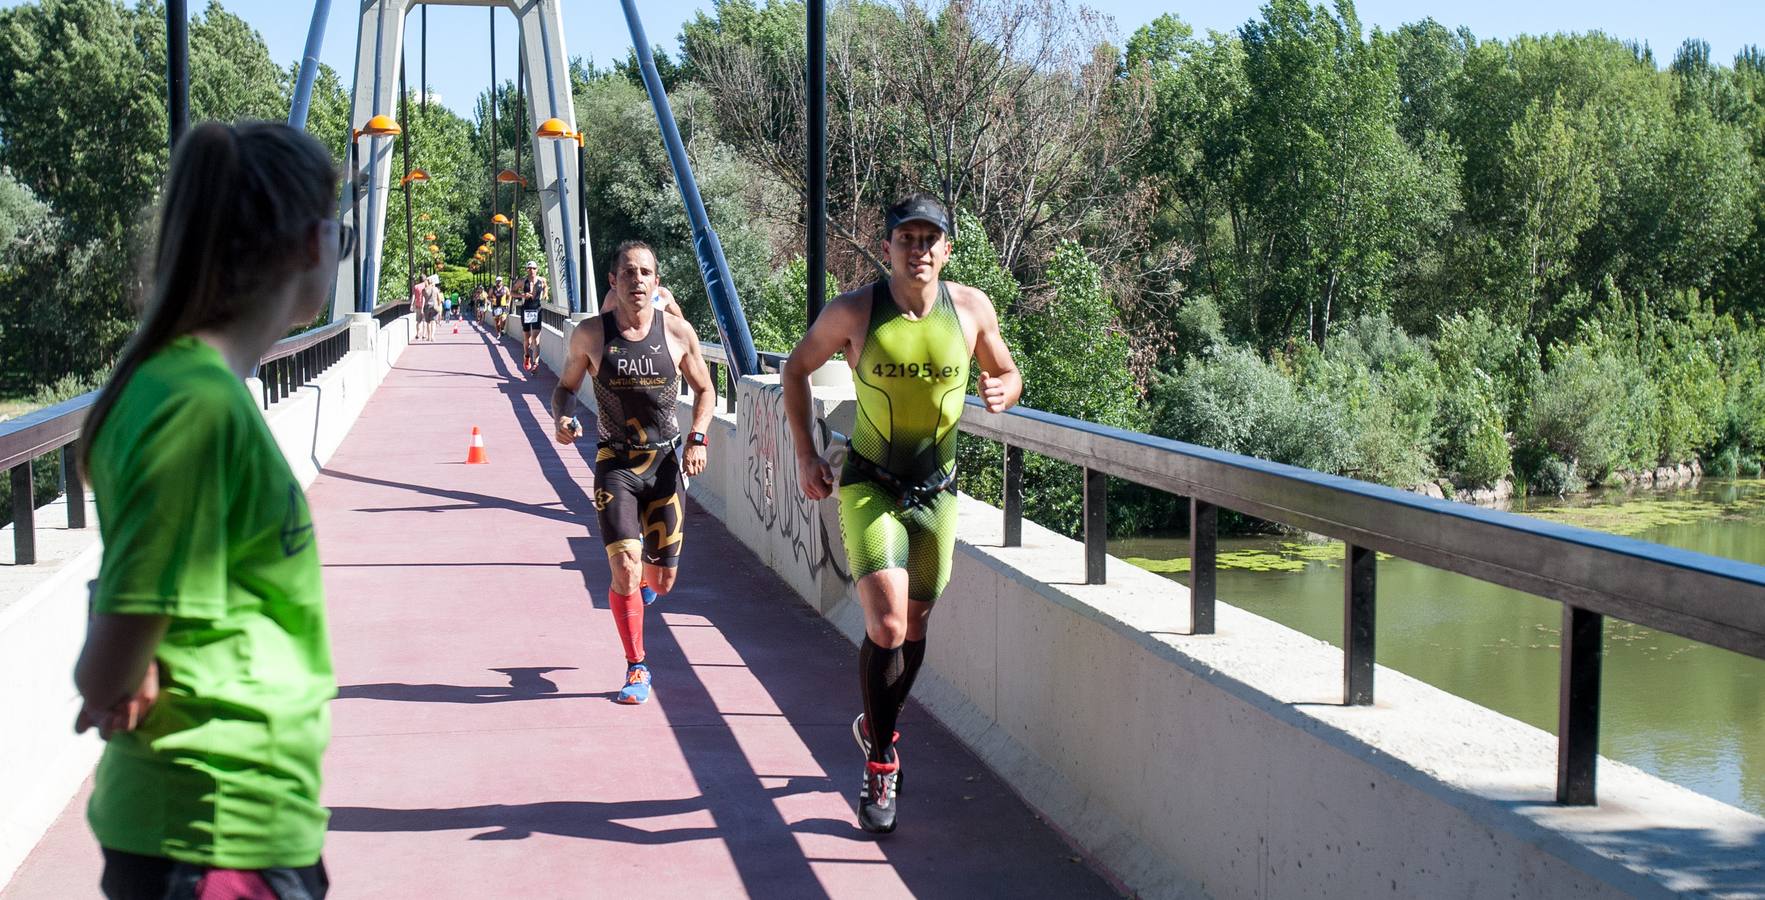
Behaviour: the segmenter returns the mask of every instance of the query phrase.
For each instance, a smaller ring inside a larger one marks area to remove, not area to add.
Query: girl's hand
[[[82,733],[91,727],[97,727],[103,740],[108,740],[113,734],[135,730],[144,722],[157,699],[159,691],[159,682],[157,660],[149,663],[140,685],[132,694],[108,710],[96,711],[88,707],[82,708],[76,719],[75,728],[76,733]]]

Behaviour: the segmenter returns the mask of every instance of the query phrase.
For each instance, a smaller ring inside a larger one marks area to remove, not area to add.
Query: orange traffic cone
[[[459,326],[457,320],[456,320],[453,326],[453,334],[459,334]]]
[[[488,464],[488,459],[481,433],[478,427],[474,425],[471,435],[471,442],[465,464]]]

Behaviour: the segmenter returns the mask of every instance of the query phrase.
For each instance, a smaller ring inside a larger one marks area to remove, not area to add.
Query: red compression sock
[[[638,662],[645,659],[643,643],[643,618],[644,608],[640,592],[623,595],[609,588],[609,605],[628,662]]]

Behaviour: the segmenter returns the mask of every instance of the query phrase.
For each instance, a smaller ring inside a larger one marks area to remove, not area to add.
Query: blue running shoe
[[[653,604],[658,599],[659,595],[646,583],[640,585],[640,592],[643,603],[646,607]]]
[[[625,686],[621,689],[616,702],[632,705],[644,704],[650,698],[651,688],[651,674],[647,666],[641,663],[633,663],[628,668]]]

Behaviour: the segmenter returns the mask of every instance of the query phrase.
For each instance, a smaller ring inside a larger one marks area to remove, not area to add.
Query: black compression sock
[[[902,648],[884,648],[872,641],[867,635],[860,646],[859,661],[861,688],[867,728],[871,737],[871,761],[888,762],[891,758],[890,747],[898,712],[894,697],[903,673]]]
[[[909,695],[919,670],[924,661],[926,650],[926,639],[904,641],[901,648],[903,664],[902,676],[895,689],[895,706],[898,717]]]

